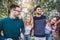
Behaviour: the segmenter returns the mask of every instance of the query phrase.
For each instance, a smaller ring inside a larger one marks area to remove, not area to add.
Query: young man
[[[0,23],[0,31],[3,30],[4,36],[4,39],[3,38],[2,36],[0,36],[0,40],[6,40],[8,39],[13,40],[19,40],[20,33],[20,29],[21,27],[21,32],[24,33],[24,25],[22,19],[19,19],[19,15],[22,13],[20,13],[21,11],[20,7],[18,5],[12,4],[10,7],[9,12],[9,16],[8,17],[1,20]]]
[[[37,5],[34,10],[36,15],[36,17],[35,15],[33,19],[34,21],[34,32],[35,40],[46,40],[45,36],[45,32],[46,20],[46,16],[43,15],[42,12],[41,6]]]

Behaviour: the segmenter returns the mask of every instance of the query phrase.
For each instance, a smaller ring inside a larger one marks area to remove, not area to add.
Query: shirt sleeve
[[[21,31],[24,35],[25,30],[24,29],[24,24],[22,19],[21,22]]]
[[[4,20],[0,19],[0,32],[3,28],[3,21]]]
[[[3,40],[4,40],[4,38],[1,34],[1,32],[3,29],[3,21],[4,20],[0,19],[0,39]]]

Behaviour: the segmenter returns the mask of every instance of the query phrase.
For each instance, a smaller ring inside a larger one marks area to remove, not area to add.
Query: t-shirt
[[[45,33],[48,34],[50,34],[52,30],[51,27],[50,27],[46,25],[45,29]]]
[[[36,17],[36,16],[32,19],[34,19],[34,36],[39,37],[45,37],[45,31],[46,21],[46,17],[43,15],[40,16],[42,17]]]
[[[26,25],[25,31],[25,35],[30,35],[30,30],[31,32],[32,27],[33,26],[29,25],[27,27]]]

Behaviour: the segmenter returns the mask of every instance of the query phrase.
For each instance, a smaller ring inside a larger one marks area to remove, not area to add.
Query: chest
[[[8,30],[12,29],[10,30],[16,29],[20,29],[21,23],[20,21],[16,20],[7,20],[9,21],[5,21],[3,26],[5,30],[10,29]]]
[[[33,28],[30,26],[26,26],[25,30],[29,30],[29,31]]]

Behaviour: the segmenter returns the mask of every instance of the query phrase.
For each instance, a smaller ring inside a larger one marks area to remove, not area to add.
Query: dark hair
[[[10,14],[10,10],[15,8],[20,6],[17,6],[19,5],[14,4],[10,5],[10,6],[8,10],[9,15]]]
[[[39,6],[38,4],[34,9],[35,12],[37,8],[41,8],[40,4]]]
[[[60,18],[60,16],[56,16],[52,17],[57,19],[57,22]]]

